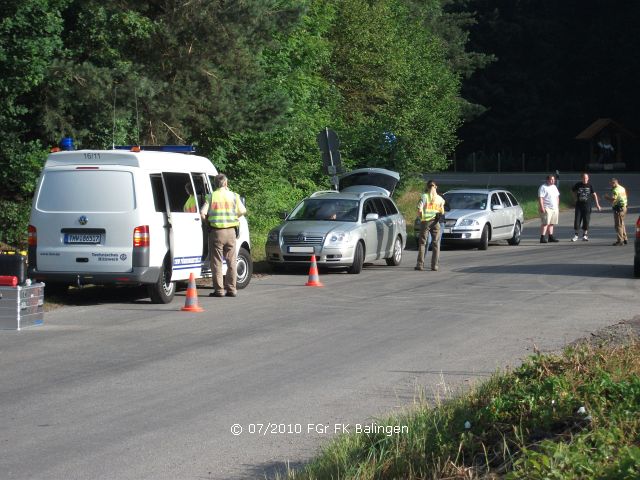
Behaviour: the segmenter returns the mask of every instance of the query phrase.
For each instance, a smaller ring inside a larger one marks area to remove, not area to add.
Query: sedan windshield
[[[487,205],[487,194],[479,193],[452,192],[444,194],[444,198],[448,209],[453,210],[457,209],[476,210],[485,210]]]
[[[358,218],[358,201],[354,200],[332,199],[310,198],[303,201],[291,214],[287,220],[321,220],[351,222],[356,222]]]

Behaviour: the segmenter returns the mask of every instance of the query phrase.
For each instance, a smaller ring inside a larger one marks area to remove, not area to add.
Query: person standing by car
[[[592,197],[599,212],[601,210],[597,194],[589,182],[589,176],[586,172],[581,174],[582,181],[577,183],[571,188],[575,198],[574,231],[574,236],[571,241],[574,242],[578,240],[579,229],[582,228],[583,232],[582,241],[588,241],[588,231],[592,206],[591,200]]]
[[[216,189],[212,194],[207,196],[207,200],[201,211],[202,220],[207,220],[210,228],[209,237],[209,249],[211,261],[212,280],[214,291],[209,296],[219,297],[225,296],[232,297],[237,297],[236,280],[237,276],[236,265],[236,230],[239,226],[239,217],[246,214],[246,210],[238,194],[228,190],[228,178],[223,174],[218,174],[213,181]],[[223,279],[222,270],[223,257],[226,261],[227,269],[226,274]]]
[[[539,209],[541,220],[541,230],[540,243],[556,242],[560,241],[553,236],[554,225],[558,223],[559,213],[559,200],[560,194],[555,184],[555,177],[552,175],[547,175],[545,183],[540,186],[538,194],[539,205]],[[548,232],[548,241],[546,236]]]
[[[422,194],[418,206],[418,214],[421,218],[420,227],[420,233],[418,241],[419,248],[417,262],[415,270],[421,271],[425,270],[424,266],[424,262],[427,246],[427,235],[430,235],[432,249],[431,260],[431,270],[436,272],[439,268],[440,234],[441,227],[439,222],[444,213],[444,208],[445,200],[437,194],[437,184],[432,180],[428,180],[426,188],[426,192]]]
[[[625,188],[619,184],[619,180],[613,177],[610,181],[611,191],[611,195],[605,195],[605,199],[611,201],[614,218],[614,223],[617,237],[616,242],[613,243],[614,246],[625,245],[628,243],[626,230],[624,222],[627,211],[627,196]]]

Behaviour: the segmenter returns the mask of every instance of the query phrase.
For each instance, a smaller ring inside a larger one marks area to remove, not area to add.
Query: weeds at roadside
[[[586,478],[629,479],[640,477],[640,343],[633,341],[626,345],[612,346],[577,345],[567,348],[562,355],[535,355],[511,372],[497,374],[468,393],[434,406],[419,405],[411,412],[387,419],[379,425],[408,425],[408,433],[395,435],[380,433],[341,436],[329,444],[317,458],[301,471],[289,472],[289,479],[473,479],[477,478],[534,479],[563,479]]]

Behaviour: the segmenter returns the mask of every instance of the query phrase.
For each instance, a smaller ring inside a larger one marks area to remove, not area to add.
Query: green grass
[[[318,457],[301,470],[289,472],[288,478],[297,480],[328,479],[468,479],[472,478],[537,479],[640,479],[640,344],[630,343],[624,346],[604,347],[584,346],[569,348],[561,355],[535,355],[514,371],[495,375],[489,380],[463,395],[431,406],[421,403],[406,414],[377,422],[381,425],[407,425],[408,432],[388,436],[384,433],[349,435],[339,437],[325,447]]]

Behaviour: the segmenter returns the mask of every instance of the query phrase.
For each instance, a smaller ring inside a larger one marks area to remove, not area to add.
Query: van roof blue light
[[[69,151],[75,150],[74,142],[72,137],[67,136],[67,137],[62,138],[59,145],[62,150]]]

